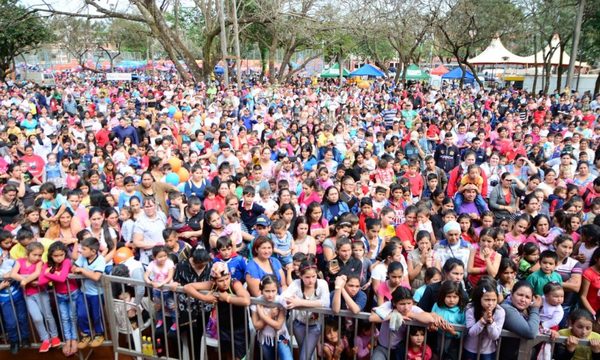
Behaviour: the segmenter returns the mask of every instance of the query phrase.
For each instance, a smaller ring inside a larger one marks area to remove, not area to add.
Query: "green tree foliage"
[[[476,72],[466,60],[473,56],[475,47],[485,48],[494,37],[517,33],[520,29],[520,22],[523,18],[522,11],[510,0],[481,0],[477,1],[463,0],[448,0],[443,6],[446,11],[443,17],[437,22],[436,31],[436,38],[440,47],[457,59],[461,67],[468,66],[475,76]],[[480,80],[476,77],[477,81],[481,84]]]
[[[4,81],[15,58],[38,47],[43,41],[47,41],[51,39],[51,34],[44,22],[35,10],[31,10],[19,5],[17,0],[0,0],[0,80]]]

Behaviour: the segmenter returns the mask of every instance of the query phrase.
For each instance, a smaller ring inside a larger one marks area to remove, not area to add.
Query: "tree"
[[[463,71],[462,85],[466,71],[465,66],[473,73],[477,82],[482,86],[482,82],[477,75],[477,71],[467,60],[474,54],[472,50],[477,47],[484,48],[496,36],[502,36],[519,32],[519,25],[523,17],[522,13],[510,0],[481,0],[477,1],[461,0],[446,0],[442,7],[444,14],[436,23],[435,30],[439,48],[453,55]]]
[[[4,81],[10,70],[16,58],[27,52],[37,48],[42,42],[51,39],[51,34],[36,10],[32,10],[19,5],[17,0],[0,0],[0,41],[0,80]]]
[[[68,53],[76,59],[78,63],[83,69],[95,72],[99,72],[99,66],[90,67],[87,60],[93,57],[93,53],[98,49],[98,42],[104,26],[101,22],[66,16],[56,16],[51,19],[50,24],[55,33],[56,40]]]

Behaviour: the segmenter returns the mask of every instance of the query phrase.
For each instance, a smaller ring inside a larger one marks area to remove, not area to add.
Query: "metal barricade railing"
[[[84,311],[91,330],[90,335],[92,339],[96,334],[94,330],[93,314],[90,314],[87,300],[79,289],[72,289],[70,283],[66,281],[67,294],[58,294],[51,283],[46,286],[38,288],[38,293],[34,295],[27,295],[25,289],[14,290],[18,283],[12,282],[3,295],[0,304],[1,308],[0,317],[0,351],[9,350],[12,343],[16,341],[19,345],[20,350],[27,348],[38,349],[42,344],[39,328],[43,327],[42,331],[46,331],[51,338],[55,333],[61,340],[61,346],[65,345],[67,334],[71,334],[75,341],[81,340],[81,335],[78,318],[78,311]],[[101,295],[98,300],[100,317],[104,331],[105,339],[101,346],[113,345],[107,333],[107,319],[104,299]],[[87,347],[74,353],[82,360],[88,358],[95,349]],[[69,275],[69,279],[80,280],[84,277],[77,275]],[[85,306],[80,306],[76,303],[81,300]],[[35,316],[30,315],[35,305]]]
[[[254,329],[249,308],[234,309],[232,305],[224,303],[217,307],[191,299],[185,295],[182,287],[155,289],[140,280],[104,275],[101,280],[104,292],[100,306],[105,339],[103,346],[112,346],[116,359],[120,355],[134,356],[138,359],[206,359],[215,356],[220,360],[225,358],[225,353],[235,354],[237,358],[254,359],[268,359],[257,339],[257,333]],[[318,358],[323,358],[325,334],[325,324],[334,324],[341,336],[346,336],[348,348],[355,348],[360,339],[359,328],[369,330],[367,358],[371,358],[378,344],[376,324],[369,322],[369,313],[362,312],[355,314],[345,309],[335,314],[331,309],[319,308],[288,310],[286,325],[291,337],[289,343],[274,341],[274,359],[278,359],[278,346],[291,346],[291,354],[300,353],[303,344],[307,347],[309,336],[316,345],[314,352]],[[556,344],[564,343],[567,338],[561,337],[553,341],[546,335],[538,335],[534,340],[520,340],[519,360],[529,360],[535,346],[542,342],[550,342],[553,351]],[[64,324],[55,291],[51,287],[48,291],[52,308],[52,316],[56,318],[60,336],[63,340]],[[8,350],[10,345],[4,319],[0,324],[0,350]],[[297,321],[295,314],[297,310],[308,310],[314,316],[308,326]],[[39,346],[40,342],[30,317],[28,317],[28,329],[32,335],[31,342],[34,348]],[[457,351],[460,359],[463,349],[463,342],[468,330],[463,326],[455,324],[455,329],[462,332]],[[10,297],[10,306],[13,316],[18,316],[18,300]],[[518,338],[508,331],[502,331],[498,349],[505,338]],[[88,358],[94,349],[77,352],[80,359]],[[279,306],[253,298],[252,305]],[[408,335],[411,327],[424,325],[414,321],[406,321]],[[89,313],[87,304],[83,297],[88,320],[92,325],[94,314]],[[431,343],[431,333],[425,332],[425,343]],[[20,341],[23,332],[19,325],[16,330]],[[445,336],[441,336],[440,351],[444,349]],[[385,358],[389,359],[392,349],[385,349]],[[358,354],[350,353],[350,358],[358,359]],[[589,341],[581,340],[580,345],[589,345]],[[496,360],[500,355],[499,349],[496,353]],[[404,350],[409,351],[407,341]],[[144,297],[135,296],[143,292]],[[385,343],[390,344],[389,337]]]

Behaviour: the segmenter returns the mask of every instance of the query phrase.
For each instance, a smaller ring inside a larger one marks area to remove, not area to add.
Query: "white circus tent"
[[[530,63],[527,57],[517,56],[504,47],[499,37],[495,37],[486,49],[478,55],[468,60],[469,63],[475,65],[488,65],[503,64],[526,65]]]

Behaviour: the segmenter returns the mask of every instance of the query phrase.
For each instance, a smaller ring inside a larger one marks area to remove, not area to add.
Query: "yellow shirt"
[[[385,240],[387,236],[388,238],[388,240],[397,235],[394,227],[393,225],[389,225],[385,228],[382,227],[379,233],[379,236]]]
[[[578,345],[573,356],[572,360],[588,360],[592,359],[592,354],[590,346]],[[600,334],[595,332],[591,332],[587,339],[588,340],[600,340]],[[571,336],[571,329],[562,329],[558,331],[561,336]]]
[[[10,251],[10,258],[16,260],[27,257],[27,253],[25,248],[20,244],[15,244]],[[48,250],[49,246],[54,242],[54,240],[42,238],[37,241],[43,245],[44,249],[42,256],[42,260],[45,264],[47,262],[47,258]]]

